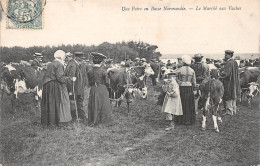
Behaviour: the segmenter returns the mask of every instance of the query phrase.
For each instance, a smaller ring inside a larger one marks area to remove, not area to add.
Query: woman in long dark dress
[[[92,69],[88,72],[88,76],[89,84],[91,87],[89,96],[88,115],[88,122],[90,126],[97,125],[101,123],[109,123],[111,120],[111,116],[112,110],[109,99],[109,93],[106,86],[105,85],[107,78],[107,71],[103,68],[100,65],[102,61],[106,58],[103,54],[93,52],[93,53],[90,54],[93,56],[93,61],[94,65]]]
[[[182,55],[183,66],[177,70],[179,83],[180,91],[181,102],[182,102],[183,115],[175,117],[176,121],[177,124],[186,125],[190,125],[194,124],[196,119],[195,108],[194,98],[193,89],[196,83],[196,79],[194,70],[188,66],[191,64],[191,59],[188,55],[184,55],[183,57]]]
[[[48,64],[46,73],[44,77],[43,88],[41,106],[41,123],[48,126],[51,125],[59,125],[60,122],[69,122],[72,118],[71,119],[70,106],[68,92],[66,87],[66,83],[71,82],[72,82],[73,78],[65,77],[64,74],[64,68],[65,52],[61,50],[59,50],[54,53],[55,60],[49,64]]]

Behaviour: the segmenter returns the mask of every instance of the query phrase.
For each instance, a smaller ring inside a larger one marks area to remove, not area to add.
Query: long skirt
[[[177,124],[184,125],[190,125],[194,124],[196,119],[195,108],[194,97],[193,90],[191,86],[180,86],[180,93],[181,101],[182,105],[183,115],[179,116],[177,116],[174,118]]]
[[[61,92],[60,90],[61,94],[60,109],[60,122],[67,122],[72,120],[71,112],[70,107],[70,102],[68,93],[66,84],[61,84]]]
[[[88,107],[89,97],[90,89],[91,87],[86,86],[84,89],[84,95],[83,99],[84,97],[83,102],[83,109],[87,118],[88,118]]]
[[[63,88],[59,82],[53,81],[51,81],[43,85],[42,99],[41,104],[41,123],[48,126],[51,125],[58,125],[60,121],[61,122],[67,122],[71,120],[70,107],[69,99],[67,93],[66,95],[67,90],[65,85]]]
[[[88,121],[89,125],[97,125],[101,123],[109,123],[111,120],[112,109],[110,103],[109,98],[109,94],[107,89],[105,85],[99,84],[101,85],[96,86],[92,86],[90,90],[89,98],[88,111]]]

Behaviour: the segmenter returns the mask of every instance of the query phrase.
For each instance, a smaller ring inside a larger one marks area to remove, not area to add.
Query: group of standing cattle
[[[129,112],[129,105],[132,101],[132,97],[138,92],[142,98],[147,98],[147,92],[146,79],[150,76],[154,76],[155,73],[160,75],[155,77],[159,78],[165,71],[165,67],[163,65],[159,65],[156,71],[149,64],[145,66],[121,67],[107,68],[108,82],[107,86],[109,91],[109,96],[111,101],[116,101],[119,107],[125,97],[127,104]],[[1,64],[1,77],[1,97],[5,91],[5,93],[12,95],[11,100],[12,106],[16,106],[15,100],[20,93],[34,93],[37,101],[41,97],[43,78],[47,70],[43,67],[37,67],[33,66],[23,65],[25,63],[10,63],[9,65]],[[249,106],[251,106],[251,101],[253,97],[257,95],[259,91],[260,77],[260,67],[244,67],[239,69],[240,83],[242,92],[241,93],[242,99],[247,99]],[[221,103],[224,91],[222,83],[217,79],[210,79],[205,85],[205,87],[201,94],[202,98],[204,97],[204,104],[203,115],[205,115],[205,112],[208,108],[209,104],[211,104],[213,109],[213,114],[216,115],[220,103]],[[218,72],[219,69],[211,69],[211,73]],[[218,129],[217,125],[215,126],[215,120],[213,117],[214,123],[214,127]],[[218,120],[221,121],[220,116]]]
[[[6,65],[2,63],[0,67],[1,71],[1,76],[0,74],[1,82],[1,98],[4,93],[11,95],[11,105],[15,108],[17,103],[16,100],[19,94],[30,93],[35,93],[35,99],[37,100],[41,99],[42,87],[43,82],[43,78],[46,72],[46,67],[43,67],[24,65],[24,60],[23,63],[11,63]],[[153,70],[148,65],[147,67],[141,66],[136,66],[131,68],[117,67],[107,69],[108,77],[108,82],[107,86],[109,91],[111,101],[117,101],[119,107],[125,97],[128,105],[131,103],[134,92],[138,92],[142,98],[146,98],[147,94],[147,88],[145,84],[144,78],[154,74]],[[88,62],[83,62],[90,66],[92,65]]]

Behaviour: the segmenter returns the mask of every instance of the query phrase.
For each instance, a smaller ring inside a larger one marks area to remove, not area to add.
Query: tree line
[[[161,52],[156,52],[157,46],[153,45],[141,41],[135,42],[137,41],[132,41],[126,42],[118,42],[113,44],[108,42],[104,42],[98,46],[92,45],[88,46],[80,44],[72,45],[64,45],[64,44],[57,46],[34,46],[26,48],[17,46],[13,47],[0,47],[0,54],[1,62],[9,63],[12,62],[18,62],[22,60],[28,61],[35,58],[32,56],[37,52],[43,54],[43,61],[47,62],[53,60],[54,58],[53,56],[55,51],[60,49],[64,51],[73,53],[78,51],[83,52],[86,59],[90,59],[91,58],[89,54],[92,52],[98,52],[103,54],[107,56],[107,58],[112,59],[117,63],[118,63],[124,60],[129,59],[133,60],[138,57],[139,58],[146,58],[148,62],[152,59],[157,59],[161,56]]]

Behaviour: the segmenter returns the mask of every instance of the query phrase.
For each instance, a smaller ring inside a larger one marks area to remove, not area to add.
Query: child
[[[166,93],[163,104],[162,111],[166,113],[166,119],[170,125],[165,128],[166,131],[173,129],[174,129],[174,124],[173,119],[174,115],[183,115],[182,106],[180,97],[179,86],[176,81],[176,76],[171,73],[165,81],[166,81],[166,83],[163,87],[163,89]]]

